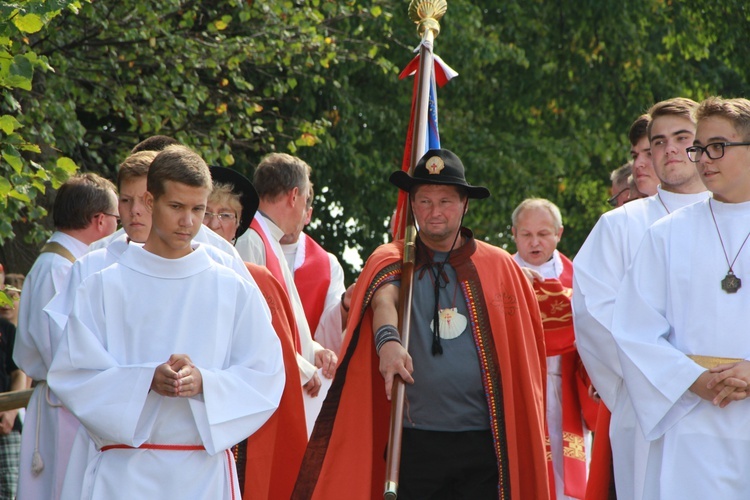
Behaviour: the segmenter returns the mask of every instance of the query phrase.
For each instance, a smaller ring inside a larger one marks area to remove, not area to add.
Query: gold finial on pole
[[[440,29],[439,21],[447,10],[447,0],[411,0],[408,11],[410,17],[417,26],[418,33],[422,38],[427,30],[432,30],[435,36],[439,35]]]
[[[416,73],[416,90],[413,103],[414,120],[412,133],[410,165],[408,173],[411,175],[417,162],[427,149],[427,132],[431,77],[434,65],[433,43],[440,30],[439,20],[447,10],[447,0],[411,0],[409,7],[409,16],[418,26],[418,31],[422,40],[419,47],[419,67]],[[397,500],[398,480],[399,476],[406,389],[403,380],[396,374],[392,389],[388,444],[386,454],[385,487],[383,496],[384,500]],[[417,233],[409,202],[407,201],[405,219],[407,226],[404,239],[404,249],[399,296],[399,330],[403,346],[408,352],[411,323],[416,240]]]

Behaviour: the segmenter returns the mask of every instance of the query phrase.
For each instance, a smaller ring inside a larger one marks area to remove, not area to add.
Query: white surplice
[[[343,341],[344,329],[342,322],[340,307],[342,294],[346,291],[343,268],[336,257],[331,252],[326,252],[328,256],[330,273],[330,279],[321,316],[313,338],[326,349],[330,349],[338,355]],[[307,243],[311,238],[303,232],[299,237],[297,242],[289,245],[281,245],[287,262],[294,274],[305,262]]]
[[[165,445],[204,445],[206,451],[185,451],[141,449],[116,449],[100,452],[87,466],[83,498],[159,498],[175,495],[185,498],[231,498],[239,493],[233,461],[225,450],[259,428],[276,409],[285,383],[280,344],[268,318],[266,306],[256,286],[239,278],[233,271],[212,261],[201,244],[186,257],[166,260],[130,244],[117,263],[85,279],[76,292],[65,333],[49,375],[49,384],[87,429],[98,447],[115,444],[137,447],[145,443]],[[175,353],[187,353],[203,376],[203,394],[193,398],[166,398],[150,390],[155,368]]]
[[[55,349],[60,340],[72,307],[72,301],[80,284],[89,276],[104,269],[117,262],[129,245],[143,246],[142,243],[130,242],[124,230],[115,235],[98,241],[99,245],[92,244],[88,253],[76,260],[67,276],[65,288],[55,296],[43,310],[50,318],[50,333]],[[80,423],[73,416],[66,432],[70,435],[77,434],[70,449],[67,469],[62,489],[62,498],[79,498],[85,471],[89,460],[96,455],[96,451],[85,430],[80,429]],[[211,244],[207,244],[202,247],[211,259],[218,263],[236,270],[236,259],[234,255]],[[244,278],[255,284],[243,263]],[[200,239],[209,241],[211,236]],[[198,244],[194,241],[193,246],[197,248]],[[264,308],[268,306],[264,303]]]
[[[633,201],[602,215],[574,259],[574,288],[572,302],[577,349],[595,388],[611,412],[610,435],[612,446],[614,471],[618,497],[632,499],[640,499],[648,448],[639,429],[627,391],[623,383],[617,348],[611,333],[612,318],[616,296],[626,272],[647,229],[656,221],[676,210],[706,199],[711,194],[707,191],[696,194],[680,194],[664,191],[659,186],[657,195]]]
[[[725,409],[715,406],[687,390],[705,369],[688,358],[686,354],[743,359],[750,359],[750,337],[747,326],[747,314],[750,309],[750,244],[744,246],[733,266],[734,274],[743,280],[743,286],[733,295],[722,290],[721,282],[728,272],[728,265],[709,207],[708,200],[679,211],[653,225],[646,234],[618,295],[614,313],[612,331],[619,348],[622,371],[639,421],[650,446],[644,497],[652,499],[718,498],[725,499],[747,498],[750,491],[750,400],[732,402]],[[750,203],[726,204],[710,200],[729,261],[737,255],[750,231]]]
[[[25,279],[19,305],[19,318],[13,356],[17,366],[38,383],[28,404],[22,440],[19,469],[18,500],[55,499],[59,497],[67,463],[67,457],[73,437],[69,431],[72,425],[74,435],[75,419],[59,403],[53,394],[49,393],[46,383],[47,375],[58,341],[50,334],[50,326],[47,315],[43,314],[43,309],[56,293],[63,289],[66,278],[73,264],[67,258],[54,253],[46,252],[40,254]],[[85,254],[88,248],[86,244],[63,232],[55,232],[48,241],[62,245],[76,258]],[[37,475],[32,470],[32,460],[37,445],[44,467]]]
[[[234,246],[207,226],[202,225],[193,239],[193,243],[205,243],[227,255],[220,260],[213,259],[235,270],[241,276],[252,281],[252,279],[242,259]],[[89,246],[89,252],[106,248],[115,241],[126,239],[127,235],[124,229],[120,228],[116,232],[109,236],[96,241]]]

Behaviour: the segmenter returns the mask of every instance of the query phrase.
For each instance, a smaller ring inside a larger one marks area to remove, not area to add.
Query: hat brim
[[[247,177],[232,169],[224,167],[211,166],[209,167],[212,179],[215,183],[230,184],[233,186],[233,192],[239,195],[242,208],[239,225],[235,234],[235,240],[246,232],[250,225],[259,205],[259,197],[257,191]]]
[[[484,199],[490,196],[489,190],[485,187],[481,186],[472,186],[467,184],[461,179],[454,179],[444,176],[439,179],[432,180],[416,179],[410,176],[405,171],[396,171],[391,174],[389,181],[394,185],[400,189],[409,193],[414,186],[427,184],[438,185],[451,185],[462,188],[466,190],[470,199]]]

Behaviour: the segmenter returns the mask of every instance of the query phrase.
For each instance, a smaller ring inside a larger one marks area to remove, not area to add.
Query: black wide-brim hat
[[[428,151],[417,163],[411,176],[407,172],[398,171],[391,174],[389,181],[400,189],[409,192],[415,186],[424,184],[451,185],[462,187],[467,191],[469,198],[478,199],[488,198],[491,194],[486,187],[469,185],[465,178],[465,169],[460,159],[451,151],[444,149],[434,149]]]
[[[259,205],[259,197],[257,192],[253,185],[245,176],[234,170],[229,168],[216,166],[210,166],[209,169],[214,183],[228,184],[233,186],[232,191],[239,195],[242,208],[240,218],[240,222],[235,235],[235,240],[246,232],[250,225]]]

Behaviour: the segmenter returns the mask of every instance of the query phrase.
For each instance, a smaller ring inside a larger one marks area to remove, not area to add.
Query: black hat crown
[[[415,185],[429,184],[458,186],[466,189],[469,198],[482,199],[489,197],[490,193],[486,187],[469,185],[466,180],[464,167],[460,159],[453,153],[446,149],[434,149],[428,151],[418,162],[411,176],[402,170],[392,173],[389,179],[392,184],[405,191],[409,192]]]
[[[229,168],[216,166],[210,166],[209,169],[214,183],[232,184],[233,192],[239,195],[242,208],[240,216],[240,222],[235,235],[235,240],[247,231],[259,206],[259,197],[257,192],[251,182],[245,176],[234,170]]]

